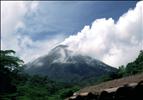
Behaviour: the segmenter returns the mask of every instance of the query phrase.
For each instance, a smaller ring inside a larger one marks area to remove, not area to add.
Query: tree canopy
[[[12,54],[15,54],[15,51],[11,50],[0,50],[0,63],[1,61],[0,66],[0,70],[2,70],[7,69],[8,71],[15,72],[19,71],[21,66],[22,66],[23,62],[22,60]]]
[[[76,91],[77,91],[81,88],[79,85],[75,84],[70,84],[54,81],[48,79],[48,77],[44,76],[35,75],[31,76],[27,74],[23,71],[21,70],[23,62],[23,61],[14,55],[15,53],[15,51],[11,50],[1,50],[0,53],[0,100],[62,100],[70,96]],[[135,61],[128,63],[127,66],[123,66],[119,67],[119,69],[117,73],[114,73],[110,75],[101,77],[95,84],[98,83],[98,84],[105,81],[111,80],[116,78],[120,78],[129,75],[131,75],[143,72],[143,50],[141,50],[138,57],[135,60]]]

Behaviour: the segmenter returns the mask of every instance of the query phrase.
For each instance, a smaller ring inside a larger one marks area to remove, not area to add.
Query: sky
[[[138,55],[140,50],[143,49],[143,1],[83,1],[1,1],[1,48],[5,50],[6,49],[11,49],[16,51],[17,56],[24,60],[26,63],[35,59],[48,53],[51,49],[60,44],[68,45],[68,49],[69,49],[76,53],[93,57],[93,58],[98,59],[111,66],[118,67],[122,65],[126,65],[129,62],[133,61]]]

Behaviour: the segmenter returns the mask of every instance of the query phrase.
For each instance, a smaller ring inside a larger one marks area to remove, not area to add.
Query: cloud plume
[[[49,14],[48,12],[48,17],[45,16],[46,20],[42,21],[41,21],[43,17],[41,14],[42,17],[35,18],[36,15],[40,13],[37,12],[42,10],[38,9],[40,8],[42,4],[37,1],[2,1],[1,3],[2,7],[1,18],[1,48],[4,49],[12,49],[16,51],[17,53],[26,63],[42,55],[44,55],[48,53],[50,49],[57,45],[62,41],[64,41],[60,44],[65,44],[69,46],[69,49],[73,50],[76,53],[81,53],[81,54],[90,56],[100,60],[110,65],[117,67],[123,64],[125,64],[135,59],[137,56],[140,50],[143,49],[143,1],[141,1],[137,3],[135,8],[133,9],[129,9],[126,13],[119,17],[120,18],[116,21],[112,18],[107,19],[105,18],[97,19],[93,22],[91,26],[90,25],[86,25],[81,31],[74,35],[70,35],[69,37],[60,34],[52,35],[53,37],[42,39],[44,38],[38,40],[31,37],[36,35],[37,29],[41,32],[41,28],[47,29],[48,25],[43,23],[49,23],[51,26]],[[33,23],[33,22],[38,21],[42,23],[38,23],[37,27],[33,26],[31,23],[28,27],[27,22],[31,21],[32,24]],[[55,24],[54,22],[53,26],[55,25],[59,27],[66,28],[62,26],[64,25]],[[39,33],[38,37],[44,37],[44,34]],[[25,30],[29,29],[29,30],[22,33],[22,31],[19,31],[20,29]],[[34,20],[29,19],[29,15]],[[47,5],[51,3],[53,2],[47,2]],[[54,28],[50,28],[50,29],[55,30],[55,26]],[[29,31],[30,30],[34,30],[33,32]],[[71,25],[73,29],[75,28]],[[56,20],[53,21],[57,21],[57,18]],[[51,12],[53,11],[52,9]],[[55,12],[54,15],[55,17]],[[58,17],[61,18],[63,17]]]
[[[39,40],[34,40],[30,37],[31,36],[27,34],[23,34],[17,31],[22,28],[23,29],[25,28],[25,24],[23,20],[26,15],[26,14],[31,13],[36,13],[39,4],[38,1],[2,1],[2,13],[1,17],[2,23],[1,32],[1,47],[3,50],[7,49],[11,49],[16,51],[17,52],[16,54],[27,63],[28,62],[35,59],[40,56],[43,55],[47,54],[49,50],[60,42],[64,37],[60,36],[55,36],[53,40],[53,38],[45,40],[37,41]]]
[[[143,1],[141,1],[137,3],[135,8],[133,9],[129,9],[126,13],[119,17],[118,21],[115,21],[111,18],[108,19],[104,18],[100,19],[96,19],[92,24],[91,26],[87,25],[79,32],[75,35],[72,35],[65,39],[62,43],[63,44],[68,45],[70,49],[78,53],[85,55],[91,56],[95,58],[99,59],[104,62],[115,67],[117,67],[121,65],[126,64],[136,58],[140,50],[143,49]]]

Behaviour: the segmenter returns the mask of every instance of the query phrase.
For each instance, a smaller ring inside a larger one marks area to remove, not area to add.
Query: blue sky
[[[19,31],[25,34],[25,33],[29,35],[30,35],[33,40],[37,40],[50,38],[54,38],[55,35],[64,34],[65,36],[69,36],[71,34],[75,34],[81,30],[85,25],[91,25],[92,23],[95,19],[104,18],[109,18],[111,17],[116,20],[130,8],[134,8],[136,4],[136,2],[134,1],[130,2],[126,1],[112,2],[114,1],[108,2],[100,1],[94,2],[90,1],[86,1],[84,2],[80,1],[72,2],[74,1],[66,2],[67,1],[61,2],[52,2],[42,1],[44,2],[39,2],[39,6],[38,6],[36,11],[34,12],[28,12],[24,17],[24,19],[23,19],[26,26],[26,28]]]
[[[16,51],[18,55],[26,62],[33,60],[38,57],[43,55],[48,54],[49,50],[57,45],[62,44],[68,45],[70,49],[76,52],[80,52],[84,55],[87,55],[100,60],[108,64],[116,67],[120,65],[124,64],[135,59],[140,49],[142,49],[142,28],[143,2],[131,1],[59,1],[2,1],[1,27],[2,29],[2,49],[12,49]],[[126,54],[126,57],[122,60],[120,60],[121,56],[123,55]],[[132,55],[129,54],[129,49]]]

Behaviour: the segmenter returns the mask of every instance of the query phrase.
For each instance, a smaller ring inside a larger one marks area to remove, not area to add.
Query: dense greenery
[[[119,68],[118,75],[121,77],[132,75],[143,72],[143,50],[141,50],[138,57],[137,56],[136,60],[127,64],[125,68],[125,66],[120,66]]]
[[[75,91],[79,90],[79,84],[75,85],[60,82],[56,82],[49,79],[45,76],[41,76],[35,75],[31,76],[27,74],[26,74],[22,71],[22,67],[23,61],[21,60],[17,57],[12,54],[15,53],[13,50],[4,50],[6,51],[1,50],[0,53],[0,100],[62,100],[72,95]],[[118,69],[117,73],[113,73],[109,75],[101,76],[96,83],[96,84],[105,81],[114,79],[130,75],[132,75],[143,72],[143,51],[140,51],[140,53],[136,60],[130,63],[128,63],[126,67],[122,66]],[[95,85],[95,83],[94,79],[89,83],[90,86],[93,81]]]
[[[11,55],[15,53],[13,50],[4,50],[6,51],[1,50],[0,53],[0,93],[7,92],[14,92],[16,87],[14,84],[12,84],[13,79],[16,77],[18,72],[20,71],[22,63],[23,63],[23,61],[19,59],[20,58],[13,56],[15,55]]]
[[[121,65],[123,66],[120,66],[118,70],[117,71],[117,72],[109,74],[110,75],[105,75],[100,77],[95,83],[95,84],[99,84],[99,83],[111,80],[121,78],[127,76],[134,75],[140,73],[142,73],[143,71],[143,50],[141,50],[138,56],[135,60],[135,61],[129,63],[125,66]]]
[[[55,81],[50,81],[47,77],[43,77],[35,75],[33,76],[29,76],[25,74],[27,76],[23,76],[24,74],[19,75],[15,81],[16,91],[12,92],[13,93],[8,93],[2,94],[0,98],[3,100],[11,100],[12,98],[18,100],[62,100],[67,97],[71,96],[73,93],[74,92],[78,90],[78,87],[74,86],[73,88],[73,86],[62,83],[54,82]]]
[[[1,50],[0,53],[0,91],[0,100],[62,100],[67,97],[71,96],[73,93],[74,92],[78,90],[80,88],[77,86],[72,86],[72,85],[59,82],[55,82],[48,79],[47,77],[35,75],[33,76],[29,76],[29,75],[24,73],[21,68],[23,61],[21,60],[17,57],[12,54],[15,53],[13,50],[4,50],[6,51]]]

